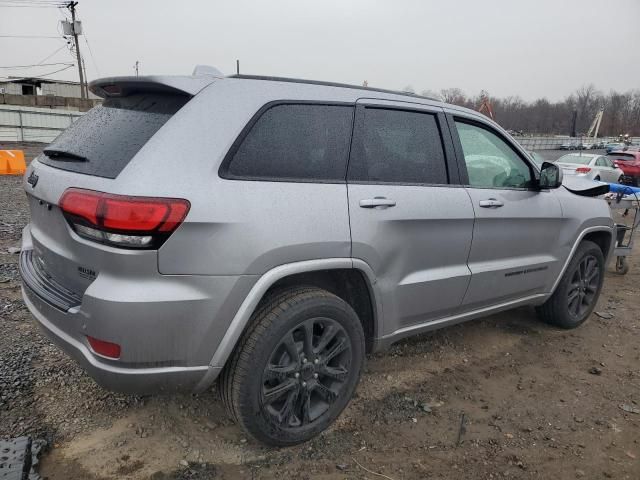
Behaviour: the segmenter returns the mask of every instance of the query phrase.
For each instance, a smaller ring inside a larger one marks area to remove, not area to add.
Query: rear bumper
[[[36,243],[28,224],[23,232],[20,272],[23,279],[23,297],[27,306],[49,338],[78,362],[98,383],[111,390],[129,393],[146,394],[174,391],[200,392],[210,387],[224,365],[211,366],[211,361],[242,301],[257,279],[253,276],[161,275],[157,269],[157,256],[149,254],[128,256],[125,261],[105,262],[96,277],[84,291],[74,292],[67,289],[48,274],[47,265],[40,262],[34,251],[45,248],[42,242]],[[122,349],[118,360],[101,356],[91,349],[87,336],[118,344]]]
[[[56,324],[75,324],[73,316],[80,313],[62,312],[41,299],[33,290],[23,285],[22,292],[25,303],[46,335],[65,352],[80,364],[85,371],[99,384],[107,389],[124,393],[141,394],[182,391],[199,392],[204,390],[210,386],[220,372],[220,368],[208,366],[182,367],[125,368],[105,362],[97,355],[93,353],[86,342],[59,328]]]

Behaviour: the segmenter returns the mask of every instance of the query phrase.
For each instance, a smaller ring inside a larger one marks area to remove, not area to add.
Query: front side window
[[[456,126],[462,146],[464,158],[469,178],[469,184],[474,187],[489,188],[528,188],[532,182],[531,170],[525,161],[503,140],[497,135],[487,129],[460,121],[456,121]]]
[[[290,181],[301,180],[305,181],[313,180],[333,182],[344,182],[352,127],[353,107],[349,106],[305,104],[282,104],[273,107],[264,112],[252,127],[233,156],[228,166],[227,174],[232,178],[240,178]]]
[[[378,108],[365,108],[364,113],[364,123],[354,140],[349,169],[349,180],[362,182],[416,184],[444,184],[448,182],[444,152],[439,128],[435,114]]]

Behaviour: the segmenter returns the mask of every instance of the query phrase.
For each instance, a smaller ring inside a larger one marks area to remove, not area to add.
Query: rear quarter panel
[[[318,88],[307,85],[225,79],[206,88],[173,117],[167,125],[145,145],[118,178],[122,189],[139,194],[186,198],[191,202],[191,209],[185,221],[158,252],[158,267],[161,274],[227,275],[261,274],[280,264],[306,260],[350,256],[350,239],[346,184],[330,184],[228,180],[218,177],[218,169],[227,152],[246,124],[263,105],[274,100],[306,100],[355,102],[357,93],[335,89]]]

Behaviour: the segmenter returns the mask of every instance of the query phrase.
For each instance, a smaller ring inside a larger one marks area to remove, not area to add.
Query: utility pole
[[[237,75],[241,74],[240,73],[240,68],[239,59],[236,60],[236,65]]]
[[[71,26],[74,43],[76,52],[81,94],[82,99],[87,99],[87,94],[84,76],[83,73],[82,63],[80,49],[78,39],[78,33],[76,27],[76,23],[75,8],[79,3],[76,1],[71,1],[67,4],[67,8],[70,10],[72,18]]]
[[[134,68],[135,70],[136,77],[140,76],[139,75],[139,62],[140,61],[136,60]]]

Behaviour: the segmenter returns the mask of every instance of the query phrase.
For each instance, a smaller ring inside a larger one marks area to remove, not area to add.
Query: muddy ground
[[[241,431],[227,419],[215,391],[203,394],[143,398],[110,393],[97,386],[86,374],[42,336],[21,300],[16,255],[7,250],[19,245],[20,230],[29,217],[19,178],[0,177],[0,438],[27,434],[47,439],[51,446],[39,470],[48,479],[285,479],[289,478],[340,479],[541,479],[640,479],[640,261],[631,258],[631,271],[623,277],[609,271],[596,312],[579,330],[561,331],[539,323],[531,309],[523,308],[415,338],[397,345],[385,354],[371,356],[355,397],[335,426],[313,441],[295,448],[269,449],[247,440]]]

